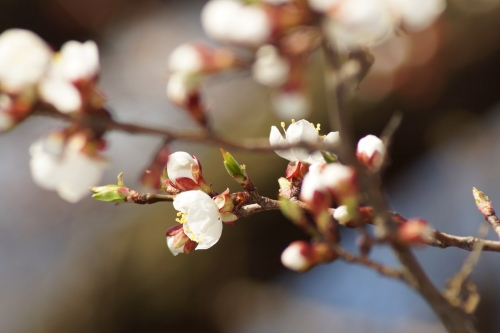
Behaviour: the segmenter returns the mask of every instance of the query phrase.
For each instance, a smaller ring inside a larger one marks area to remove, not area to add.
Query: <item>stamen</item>
[[[285,122],[281,122],[281,126],[286,132],[285,125],[286,125]]]
[[[177,213],[177,216],[181,216],[180,218],[176,218],[175,221],[181,224],[183,224],[187,223],[187,213],[184,213],[181,212]]]
[[[291,119],[291,122],[292,124],[295,123],[295,119]]]

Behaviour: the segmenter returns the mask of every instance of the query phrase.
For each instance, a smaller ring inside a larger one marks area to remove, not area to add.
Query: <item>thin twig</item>
[[[489,199],[483,192],[478,190],[474,186],[472,192],[475,199],[476,205],[478,209],[482,214],[486,220],[492,227],[495,232],[500,239],[500,221],[496,214],[492,203]]]

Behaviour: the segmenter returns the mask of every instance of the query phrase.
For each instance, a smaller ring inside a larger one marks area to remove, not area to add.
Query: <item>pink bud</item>
[[[426,220],[420,219],[406,221],[399,225],[398,232],[397,232],[399,240],[405,243],[412,244],[425,244],[429,239],[431,235],[431,231],[427,224]]]
[[[373,135],[368,135],[363,138],[359,140],[356,154],[359,161],[368,168],[369,171],[374,172],[379,171],[383,164],[385,157],[386,153],[386,149],[384,144],[381,139]]]
[[[283,252],[281,256],[281,260],[283,265],[291,270],[299,272],[305,272],[314,266],[315,263],[313,250],[310,244],[304,241],[295,241],[288,246]]]

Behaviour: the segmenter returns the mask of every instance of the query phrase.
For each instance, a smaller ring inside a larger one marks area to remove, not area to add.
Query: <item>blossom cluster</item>
[[[73,117],[108,116],[103,107],[104,100],[97,87],[99,68],[99,56],[96,44],[90,40],[84,43],[73,41],[66,42],[59,52],[53,52],[50,46],[34,33],[20,29],[11,29],[0,34],[0,131],[10,130],[37,109],[50,109]],[[76,125],[63,130],[52,133],[34,143],[30,149],[31,159],[30,165],[34,181],[43,188],[57,191],[60,196],[70,202],[76,202],[86,195],[89,187],[99,180],[106,163],[100,152],[106,146],[102,138],[102,133]]]
[[[201,79],[206,75],[229,69],[242,68],[250,68],[253,79],[259,84],[271,89],[270,102],[277,115],[282,118],[297,118],[306,116],[310,109],[307,93],[307,67],[311,56],[318,47],[323,39],[329,40],[336,50],[344,53],[373,46],[397,35],[398,31],[416,31],[424,29],[433,23],[445,9],[445,0],[307,0],[262,0],[254,1],[232,0],[210,0],[205,5],[201,13],[201,23],[207,35],[226,46],[222,48],[214,48],[198,43],[183,44],[172,52],[170,59],[171,76],[167,88],[167,94],[173,103],[187,110],[197,122],[203,125],[207,123],[205,107],[202,102]],[[244,52],[238,52],[235,48],[244,49]]]

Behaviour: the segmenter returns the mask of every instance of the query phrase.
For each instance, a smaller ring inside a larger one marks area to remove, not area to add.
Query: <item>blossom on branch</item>
[[[99,59],[99,54],[97,46],[95,42],[89,41],[82,43],[75,41],[67,41],[62,47],[60,51],[53,60],[51,71],[51,75],[70,82],[76,83],[80,81],[89,81],[93,80],[97,77],[100,68]]]
[[[306,120],[300,120],[296,122],[292,120],[292,124],[289,125],[288,129],[285,129],[285,124],[281,123],[285,133],[285,137],[284,138],[276,126],[272,126],[269,139],[272,146],[288,144],[295,144],[301,142],[315,143],[322,141],[331,145],[335,145],[339,143],[340,138],[338,132],[331,132],[325,136],[319,136],[319,125],[317,128],[311,123]],[[276,154],[292,162],[317,163],[325,162],[321,152],[317,151],[310,154],[307,149],[301,148],[290,148],[292,149],[280,150],[275,150]]]
[[[0,35],[0,89],[11,94],[18,94],[35,85],[40,81],[45,74],[49,65],[52,54],[52,52],[48,45],[37,35],[30,31],[19,29],[11,29],[4,32]]]
[[[310,244],[304,241],[295,241],[290,244],[283,252],[281,256],[281,261],[283,265],[291,270],[302,273],[307,271],[319,264],[334,261],[338,256],[326,243],[320,243]]]
[[[168,161],[166,166],[168,177],[168,182],[171,187],[180,191],[200,190],[206,193],[212,193],[212,187],[206,183],[203,177],[201,164],[196,158],[185,152],[176,152],[168,156]]]
[[[57,191],[60,197],[70,202],[75,203],[87,195],[90,187],[97,184],[107,164],[104,158],[97,153],[99,143],[90,142],[83,134],[74,134],[67,139],[62,132],[54,132],[48,136],[33,143],[30,149],[31,159],[30,164],[32,177],[36,184],[45,189]]]
[[[360,163],[366,166],[369,171],[374,172],[379,171],[383,164],[385,159],[386,152],[386,148],[382,140],[377,137],[373,135],[368,135],[359,140],[357,147],[356,155]]]
[[[199,190],[193,190],[178,194],[173,202],[174,209],[179,210],[177,222],[181,223],[183,227],[183,231],[188,238],[198,244],[196,248],[197,250],[210,248],[217,243],[221,236],[222,232],[222,219],[219,212],[219,208],[209,195]]]

